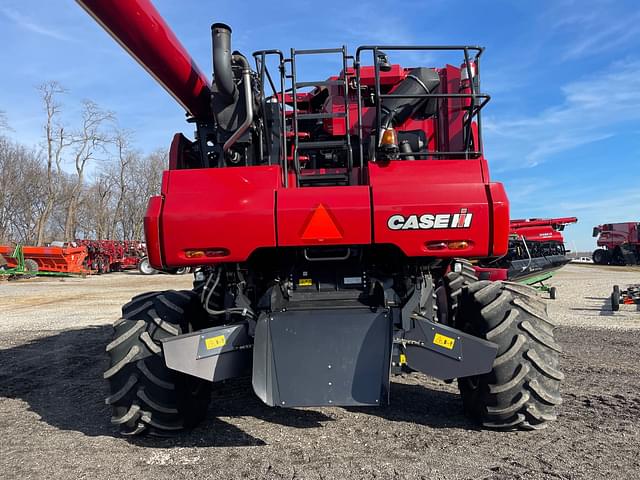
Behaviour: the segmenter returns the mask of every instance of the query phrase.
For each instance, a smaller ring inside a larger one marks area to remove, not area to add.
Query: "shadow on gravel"
[[[480,430],[476,424],[464,416],[461,398],[458,394],[437,390],[430,389],[421,385],[398,383],[392,381],[391,386],[390,405],[379,407],[355,407],[347,408],[348,411],[361,413],[379,417],[394,422],[404,422],[426,426],[433,428],[461,428],[467,430]]]
[[[569,310],[573,311],[592,312],[597,312],[601,316],[611,316],[615,314],[611,307],[611,301],[609,297],[604,298],[600,297],[584,297],[585,300],[590,300],[592,305],[597,301],[602,302],[602,305],[598,306],[578,308],[570,308]]]
[[[89,436],[119,436],[115,427],[109,423],[110,409],[104,402],[107,392],[107,385],[102,376],[108,361],[103,347],[111,340],[112,326],[98,326],[65,331],[37,339],[25,344],[0,350],[0,397],[22,400],[48,424],[62,430],[77,431]],[[172,439],[134,438],[129,441],[138,444],[152,444],[157,447],[188,446],[247,446],[264,445],[263,441],[248,434],[235,426],[220,420],[216,416],[245,416],[258,418],[267,422],[297,428],[315,428],[332,419],[319,412],[269,408],[253,395],[249,379],[239,379],[215,387],[209,414],[203,426]]]
[[[111,338],[112,326],[98,326],[60,332],[33,340],[28,343],[0,350],[0,397],[23,400],[46,423],[61,430],[77,431],[89,436],[119,436],[115,427],[109,423],[110,409],[103,400],[107,394],[107,385],[102,376],[108,361],[103,349]],[[173,438],[127,438],[131,443],[158,447],[191,446],[264,446],[264,441],[217,417],[241,417],[254,418],[266,423],[305,429],[321,427],[333,419],[323,413],[311,410],[271,408],[263,404],[252,392],[250,379],[244,378],[215,385],[209,413],[203,425],[189,432],[184,432]],[[451,393],[428,389],[420,385],[392,383],[391,394],[391,405],[387,407],[351,408],[347,410],[381,417],[391,421],[411,422],[436,428],[458,427],[468,429],[476,428],[461,415],[462,408],[459,396]]]

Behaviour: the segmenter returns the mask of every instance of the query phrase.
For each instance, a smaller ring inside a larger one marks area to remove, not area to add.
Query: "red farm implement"
[[[640,264],[640,223],[636,222],[626,222],[622,223],[612,223],[600,225],[593,228],[593,236],[597,237],[597,244],[599,248],[594,251],[592,256],[594,263],[602,265],[633,265]]]
[[[80,275],[85,275],[89,273],[83,264],[87,255],[87,251],[85,247],[59,247],[53,246],[43,247],[21,246],[0,246],[0,254],[5,261],[6,265],[4,265],[7,271],[10,269],[27,272],[33,275],[43,275],[58,274],[65,275],[69,274]]]
[[[494,280],[510,280],[532,286],[549,293],[552,299],[556,296],[556,287],[548,287],[544,282],[550,279],[556,271],[570,261],[565,248],[562,232],[566,225],[577,222],[577,217],[564,217],[548,219],[516,219],[510,221],[510,229],[509,250],[506,256],[499,259],[481,263],[476,269],[479,277]]]
[[[213,384],[231,378],[250,374],[254,393],[269,407],[387,405],[392,375],[415,371],[458,382],[466,413],[488,428],[537,429],[554,419],[559,397],[558,347],[541,301],[526,286],[477,280],[471,261],[491,261],[508,253],[510,206],[502,184],[491,181],[482,145],[481,114],[490,97],[480,91],[481,46],[442,46],[365,45],[351,52],[345,47],[316,49],[260,50],[247,57],[231,48],[231,28],[218,22],[212,25],[214,80],[201,72],[149,0],[78,1],[184,108],[195,131],[194,140],[175,134],[159,196],[151,197],[145,217],[145,232],[150,263],[157,269],[197,267],[192,290],[155,292],[137,296],[125,306],[109,346],[110,364],[104,375],[111,388],[112,421],[125,434],[164,433],[196,425],[206,414]],[[304,66],[314,59],[323,65],[335,62],[334,76],[314,80]],[[399,59],[434,58],[445,58],[439,67],[402,66]]]
[[[88,269],[101,274],[118,271],[137,269],[140,262],[146,255],[146,248],[143,242],[135,241],[93,240],[76,240],[76,243],[87,249],[88,255],[85,263]]]

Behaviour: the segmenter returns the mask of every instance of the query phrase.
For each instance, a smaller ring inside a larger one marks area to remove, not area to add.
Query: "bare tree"
[[[0,242],[17,241],[24,243],[32,243],[35,239],[36,226],[41,215],[44,203],[43,192],[43,167],[41,159],[32,151],[18,144],[11,142],[5,138],[0,137]]]
[[[84,100],[82,106],[82,124],[78,132],[74,134],[73,141],[74,151],[73,155],[76,178],[68,203],[64,231],[64,237],[65,241],[71,241],[75,238],[76,224],[76,210],[84,183],[84,178],[87,165],[90,161],[95,160],[97,152],[104,152],[110,138],[105,129],[106,124],[114,120],[114,116],[112,112],[101,109],[98,105],[89,100]]]
[[[139,240],[143,238],[143,219],[149,196],[159,193],[162,174],[167,162],[166,151],[157,151],[144,156],[133,147],[133,132],[122,129],[110,130],[114,115],[88,100],[82,103],[81,117],[77,128],[65,127],[61,121],[62,109],[60,98],[66,91],[58,82],[49,81],[38,87],[45,115],[42,154],[2,137],[2,130],[8,128],[5,115],[0,110],[0,242],[13,241],[42,244],[51,237],[71,241],[79,235],[85,238],[100,238],[120,240]],[[89,167],[99,159],[105,160],[101,167],[96,169]]]
[[[116,203],[111,230],[115,236],[118,230],[118,224],[120,223],[123,233],[125,228],[125,222],[123,214],[123,206],[129,185],[127,173],[133,162],[137,160],[138,154],[131,149],[131,142],[132,132],[127,130],[117,129],[114,136],[114,141],[117,157],[117,171],[116,182],[118,190]]]
[[[167,155],[165,150],[159,150],[145,156],[137,158],[130,166],[128,173],[128,188],[123,207],[125,223],[126,227],[123,232],[123,239],[128,240],[139,240],[143,238],[144,231],[143,220],[149,197],[160,193],[162,173],[166,167],[167,161]]]
[[[114,196],[114,180],[111,172],[103,172],[94,179],[91,184],[84,189],[79,201],[77,213],[78,229],[78,233],[81,238],[112,239],[117,239],[110,230],[112,224],[114,209],[113,210]]]
[[[45,240],[47,226],[55,205],[57,193],[57,187],[56,176],[61,174],[62,170],[63,151],[73,143],[73,139],[59,123],[59,116],[61,112],[61,105],[58,100],[58,96],[67,92],[60,84],[54,81],[50,81],[38,86],[40,92],[46,116],[44,127],[46,159],[46,171],[45,184],[46,198],[44,208],[37,225],[36,244],[41,246]]]

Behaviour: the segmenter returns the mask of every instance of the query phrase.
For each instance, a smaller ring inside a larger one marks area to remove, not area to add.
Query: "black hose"
[[[439,85],[440,81],[439,75],[434,69],[428,68],[415,68],[409,72],[407,76],[397,87],[391,94],[406,96],[409,95],[423,95],[433,93]],[[383,128],[387,128],[401,124],[405,121],[422,105],[427,101],[427,98],[421,97],[408,98],[388,97],[383,99],[381,107],[383,115],[381,124]]]

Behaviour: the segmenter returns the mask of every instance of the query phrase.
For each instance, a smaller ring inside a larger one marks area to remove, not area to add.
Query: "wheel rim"
[[[155,270],[150,264],[148,260],[149,259],[143,259],[140,263],[139,270],[140,268],[141,273],[148,275],[153,274]]]

